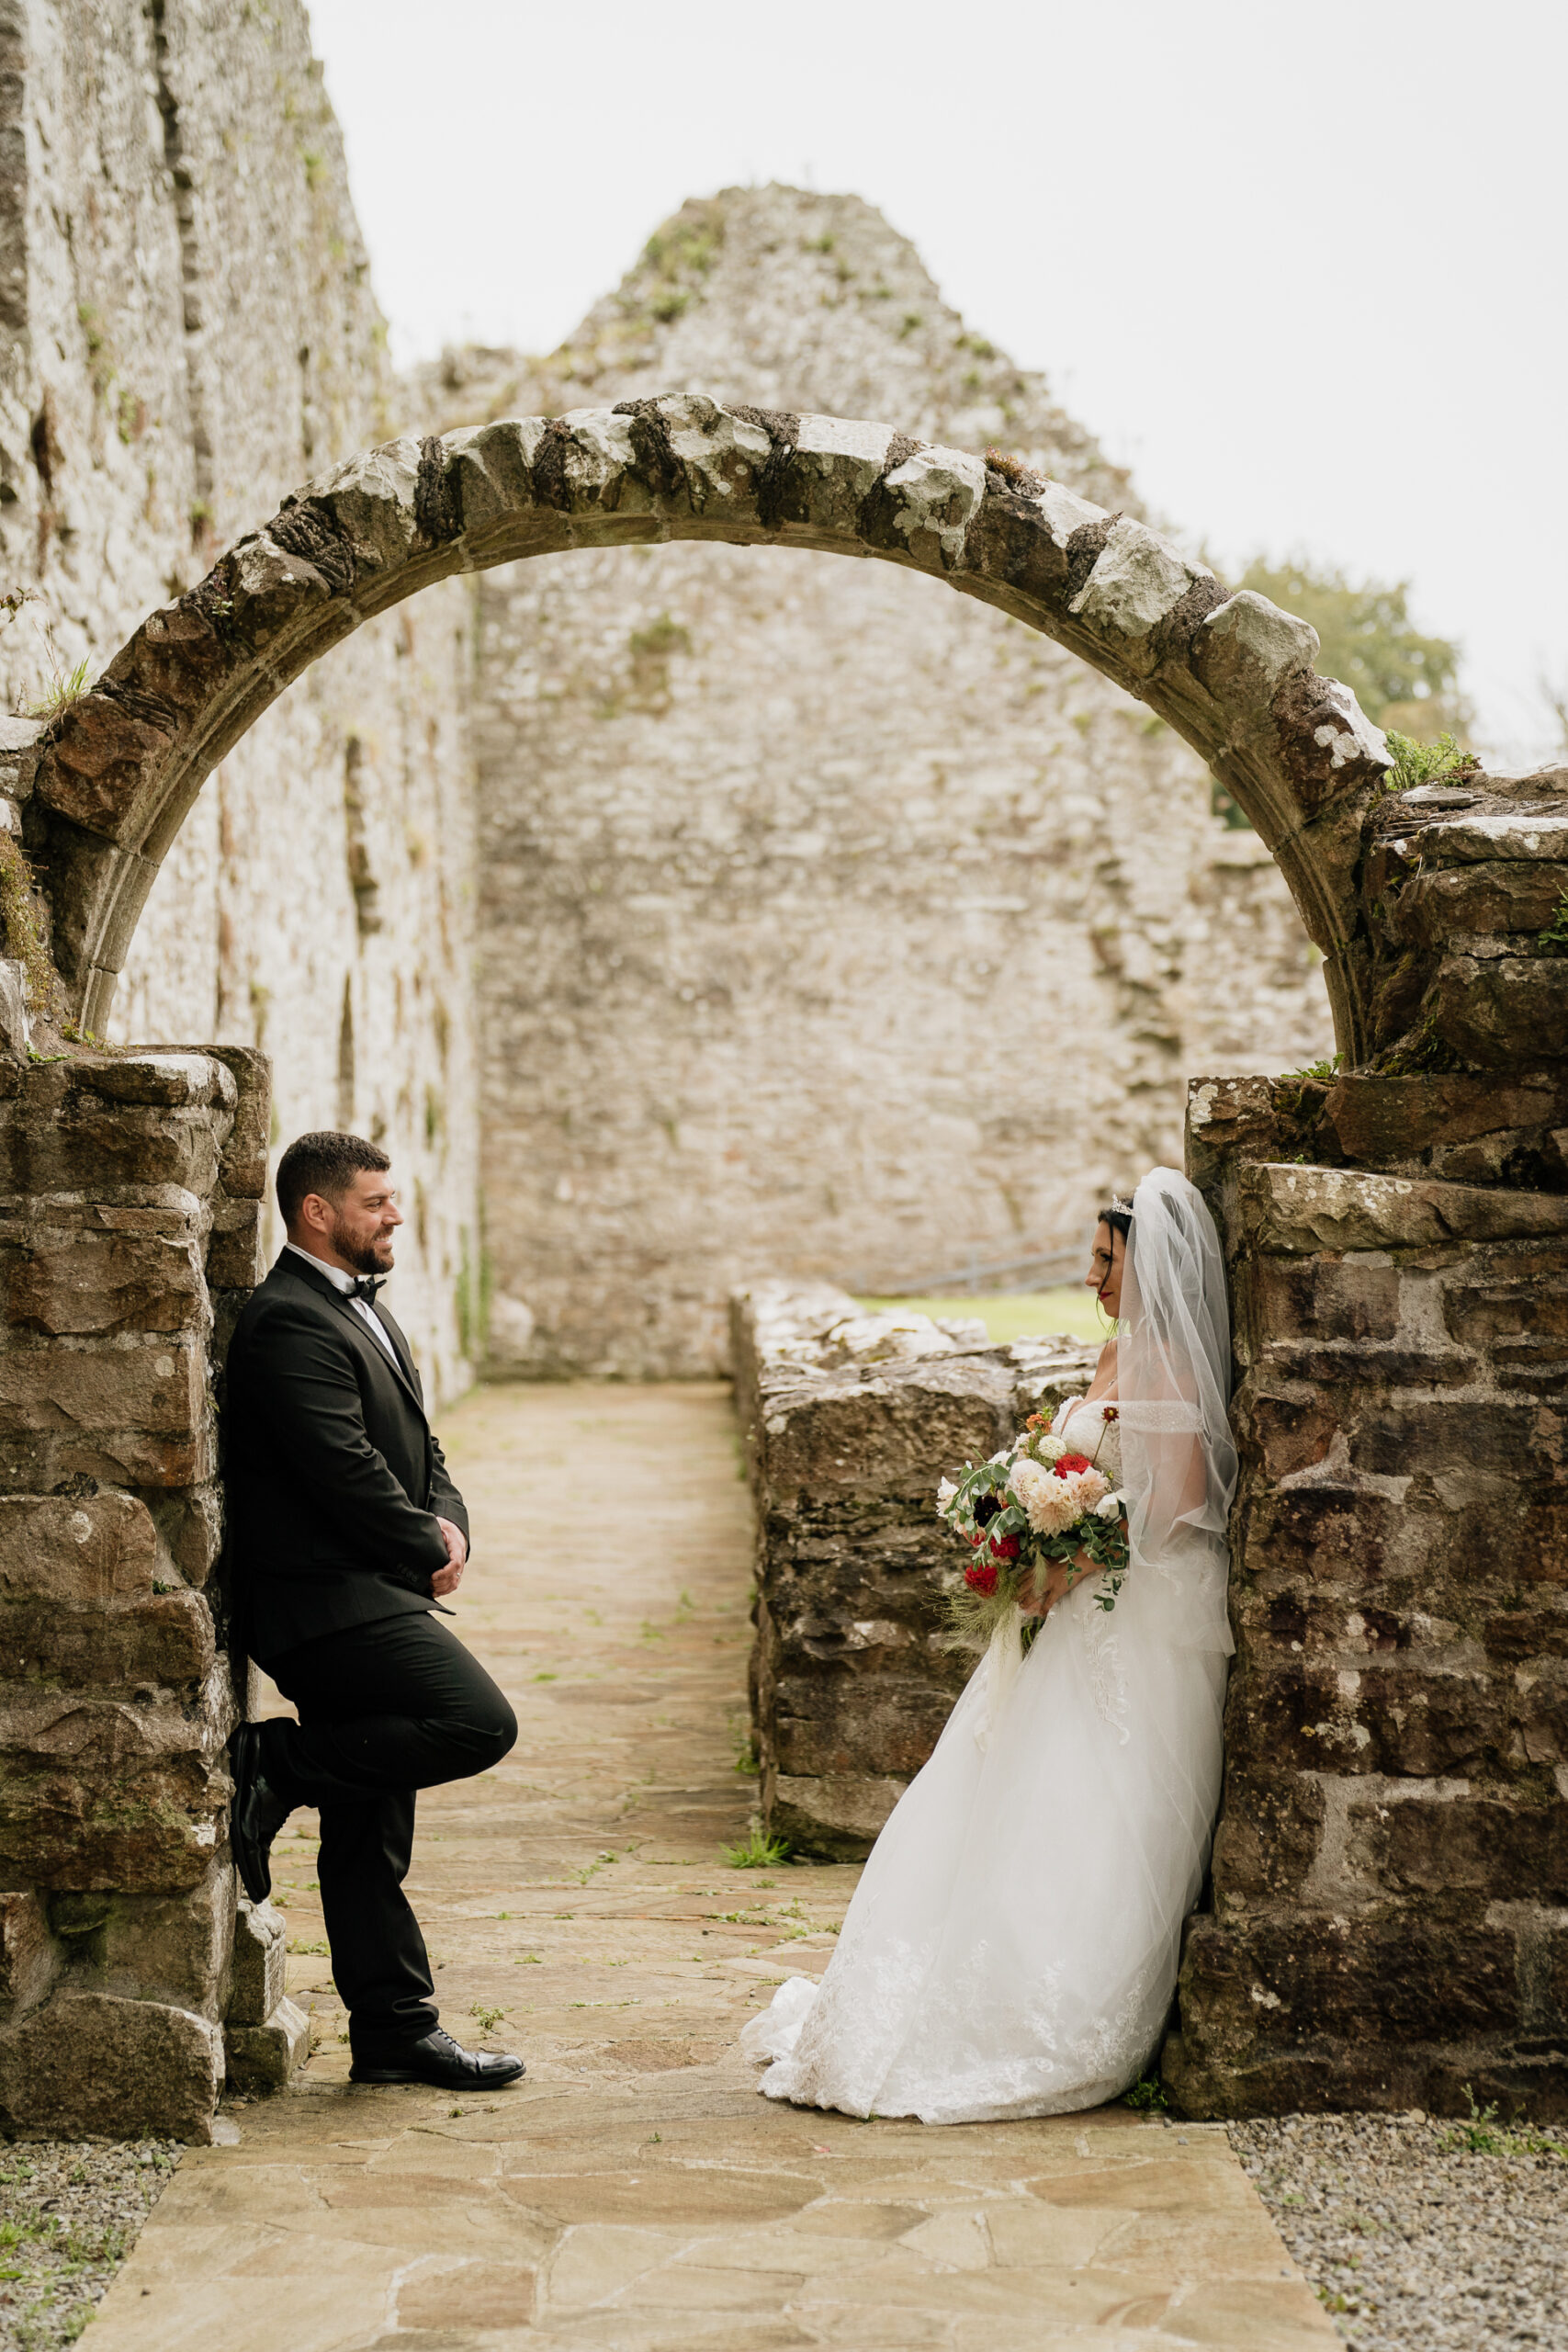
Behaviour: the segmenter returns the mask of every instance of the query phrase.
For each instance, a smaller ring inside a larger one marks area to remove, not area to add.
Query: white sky
[[[1045,369],[1058,395],[1135,474],[1145,497],[1224,568],[1297,547],[1365,575],[1410,580],[1417,621],[1462,640],[1483,744],[1514,759],[1550,752],[1553,733],[1537,686],[1543,670],[1568,679],[1568,306],[1565,302],[1567,12],[1558,0],[995,0],[974,13],[914,0],[795,0],[753,9],[651,6],[644,0],[310,0],[395,353],[403,362],[465,339],[549,350],[625,270],[651,230],[689,195],[768,179],[860,192],[915,242],[948,299],[1019,363]]]

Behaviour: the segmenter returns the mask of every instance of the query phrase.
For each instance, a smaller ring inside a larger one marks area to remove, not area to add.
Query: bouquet
[[[1108,1406],[1094,1458],[1075,1452],[1052,1430],[1053,1415],[1032,1415],[1013,1443],[978,1465],[967,1464],[957,1481],[942,1478],[938,1490],[938,1512],[966,1539],[975,1555],[948,1596],[955,1631],[966,1644],[985,1645],[1015,1607],[1034,1602],[1053,1565],[1084,1555],[1101,1575],[1095,1600],[1101,1610],[1112,1610],[1128,1567],[1130,1548],[1122,1521],[1126,1498],[1095,1464],[1117,1409]],[[1021,1634],[1025,1648],[1038,1628],[1039,1619],[1025,1617]]]

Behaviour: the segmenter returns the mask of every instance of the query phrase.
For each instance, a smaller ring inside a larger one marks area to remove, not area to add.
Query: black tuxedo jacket
[[[403,1335],[382,1306],[375,1310],[395,1343],[396,1365],[366,1326],[353,1302],[287,1249],[241,1313],[227,1356],[224,1414],[227,1545],[243,1645],[263,1665],[299,1644],[377,1618],[435,1608],[429,1581],[448,1557],[436,1514],[468,1531],[467,1514],[424,1413],[421,1385]]]

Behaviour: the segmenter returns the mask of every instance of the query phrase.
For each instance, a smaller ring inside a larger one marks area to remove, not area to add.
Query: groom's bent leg
[[[275,1720],[262,1726],[266,1777],[290,1803],[321,1807],[339,1802],[353,1804],[380,1792],[432,1786],[481,1772],[501,1760],[516,1741],[516,1716],[496,1684],[440,1618],[421,1611],[376,1621],[302,1645],[269,1665],[278,1687],[298,1707],[299,1724]]]
[[[412,1853],[416,1800],[414,1791],[388,1792],[356,1804],[334,1803],[321,1807],[319,1882],[334,1983],[350,2018],[351,2041],[355,2054],[417,2040],[435,2028],[437,2014],[425,1941],[402,1886]]]

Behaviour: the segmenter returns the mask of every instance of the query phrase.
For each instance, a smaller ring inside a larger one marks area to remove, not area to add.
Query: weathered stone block
[[[767,1812],[771,1830],[799,1850],[829,1860],[854,1861],[866,1858],[908,1783],[904,1779],[891,1776],[859,1776],[847,1772],[835,1772],[825,1776],[799,1777],[780,1773],[773,1785]]]
[[[1469,1386],[1479,1370],[1475,1357],[1461,1351],[1371,1345],[1365,1342],[1318,1343],[1280,1337],[1258,1350],[1258,1359],[1262,1374],[1334,1392],[1341,1413],[1348,1419],[1366,1393]]]
[[[151,1595],[158,1557],[154,1523],[145,1504],[130,1495],[101,1491],[78,1497],[0,1495],[0,1600],[39,1599],[81,1604],[136,1600]]]
[[[1404,1518],[1388,1497],[1348,1482],[1324,1478],[1285,1488],[1248,1481],[1239,1499],[1240,1543],[1236,1553],[1245,1573],[1262,1578],[1336,1579],[1359,1589],[1377,1581],[1391,1546],[1403,1529]]]
[[[1349,1806],[1348,1865],[1361,1875],[1370,1888],[1398,1895],[1452,1897],[1459,1894],[1506,1901],[1528,1890],[1540,1901],[1560,1905],[1568,1900],[1568,1804],[1561,1801],[1522,1804],[1458,1792],[1435,1797],[1404,1796],[1399,1803]]]
[[[282,2090],[310,2052],[312,2031],[310,2017],[292,2001],[283,1997],[264,2023],[257,2025],[231,2024],[224,2030],[228,2080],[235,2090],[254,2097]]]
[[[1514,861],[1497,861],[1418,874],[1391,896],[1390,910],[1398,935],[1426,948],[1438,947],[1459,935],[1477,936],[1540,932],[1552,922],[1563,888],[1561,865]]]
[[[222,1146],[220,1176],[222,1192],[232,1201],[263,1199],[265,1192],[271,1107],[271,1058],[257,1047],[223,1043],[154,1048],[133,1048],[137,1052],[207,1057],[222,1065],[234,1085],[232,1122]]]
[[[165,1109],[207,1108],[231,1114],[239,1099],[235,1082],[220,1057],[206,1047],[188,1049],[152,1046],[107,1057],[83,1057],[65,1065],[69,1091],[77,1100],[91,1097],[119,1105],[152,1106]]]
[[[1348,1259],[1262,1260],[1257,1268],[1256,1309],[1258,1329],[1271,1345],[1291,1339],[1330,1340],[1390,1340],[1399,1325],[1399,1278],[1396,1269],[1383,1261],[1354,1257]]]
[[[1292,1663],[1249,1660],[1244,1687],[1226,1710],[1230,1761],[1250,1780],[1282,1771],[1360,1775],[1382,1772],[1421,1776],[1460,1773],[1502,1757],[1507,1745],[1507,1694],[1483,1671],[1438,1671],[1413,1660],[1376,1659],[1353,1668],[1334,1668],[1304,1657]]]
[[[1299,1905],[1321,1850],[1327,1809],[1316,1773],[1257,1763],[1228,1744],[1225,1802],[1213,1849],[1213,1872],[1221,1916],[1244,1915],[1256,1905]]]
[[[220,1151],[231,1120],[235,1089],[227,1070],[209,1056],[147,1056],[119,1061],[85,1057],[28,1069],[0,1121],[0,1190],[15,1193],[67,1193],[111,1186],[174,1186],[204,1200],[219,1180]]]
[[[880,1659],[872,1672],[813,1670],[786,1635],[775,1668],[773,1747],[781,1773],[795,1777],[857,1776],[874,1761],[890,1772],[911,1777],[930,1756],[974,1662],[963,1654],[937,1653],[929,1674],[905,1672]],[[829,1639],[841,1657],[847,1646],[838,1627],[823,1626],[816,1640]],[[795,1643],[803,1646],[815,1637],[795,1627]],[[895,1650],[913,1644],[894,1643]]]
[[[0,1692],[0,1871],[20,1883],[64,1890],[116,1889],[124,1893],[176,1893],[202,1883],[219,1851],[230,1786],[221,1749],[233,1718],[233,1698],[223,1668],[214,1668],[204,1691],[175,1697],[152,1684],[115,1699],[12,1684]]]
[[[1444,1285],[1443,1312],[1448,1329],[1465,1346],[1484,1347],[1495,1341],[1526,1336],[1556,1339],[1568,1338],[1568,1247],[1521,1250],[1505,1257],[1490,1252],[1471,1261],[1464,1273],[1450,1279]]]
[[[27,1870],[42,1885],[85,1889],[107,1883],[128,1892],[177,1890],[197,1883],[211,1860],[220,1831],[221,1812],[209,1802],[204,1777],[195,1767],[147,1766],[111,1788],[88,1787],[65,1770],[14,1765],[7,1755],[5,1786],[0,1792],[0,1871],[13,1877]]]
[[[1410,1174],[1428,1173],[1461,1184],[1506,1185],[1509,1189],[1562,1191],[1568,1176],[1552,1132],[1568,1123],[1568,1080],[1537,1070],[1525,1074],[1466,1071],[1427,1078],[1385,1078],[1347,1071],[1322,1089],[1323,1108],[1309,1139],[1312,1158]],[[1279,1160],[1292,1157],[1288,1148],[1259,1151],[1256,1157]],[[1406,1020],[1416,1020],[1419,1004],[1411,1005]]]
[[[1337,1400],[1304,1386],[1288,1390],[1275,1387],[1265,1374],[1249,1375],[1236,1394],[1234,1409],[1241,1435],[1244,1459],[1252,1458],[1269,1480],[1277,1481],[1316,1466],[1325,1461],[1340,1428]]]
[[[186,1894],[165,1896],[94,1890],[56,1891],[48,1897],[48,1924],[68,1956],[69,1989],[107,1993],[124,1998],[163,2000],[213,2018],[220,2013],[234,1933],[233,1877],[228,1862],[210,1859],[202,1880]]]
[[[198,2144],[208,2144],[224,2072],[221,2030],[210,2020],[172,2005],[61,1989],[10,2032],[0,2035],[0,2099],[18,2125],[71,2137],[91,2132],[118,2138],[161,2132]]]
[[[0,1240],[0,1311],[13,1329],[47,1336],[166,1332],[204,1329],[209,1316],[199,1243],[190,1219],[172,1210],[91,1205],[75,1210],[50,1206],[22,1228]]]
[[[1416,1248],[1456,1241],[1478,1242],[1568,1236],[1568,1198],[1551,1194],[1507,1192],[1321,1166],[1243,1166],[1237,1172],[1237,1197],[1243,1232],[1255,1249],[1294,1255]]]
[[[1398,1476],[1424,1470],[1438,1476],[1453,1473],[1461,1447],[1464,1476],[1471,1481],[1488,1474],[1528,1480],[1540,1466],[1542,1431],[1526,1402],[1512,1403],[1497,1398],[1465,1403],[1461,1422],[1451,1407],[1440,1399],[1374,1397],[1363,1401],[1348,1431],[1350,1463],[1356,1469],[1382,1476]]]
[[[233,1944],[231,1990],[226,2014],[229,2026],[264,2026],[275,2012],[286,1991],[287,1932],[285,1920],[269,1901],[256,1905],[242,1894],[237,1901]]]
[[[231,1200],[221,1194],[215,1199],[206,1260],[206,1280],[216,1290],[250,1291],[261,1277],[261,1203],[249,1199]]]
[[[79,1690],[205,1684],[215,1656],[211,1611],[201,1594],[184,1589],[143,1595],[130,1603],[110,1606],[70,1605],[52,1600],[17,1600],[0,1607],[0,1641],[10,1678],[18,1683],[45,1682]]]
[[[51,1933],[42,1899],[31,1890],[0,1894],[0,2024],[14,2021],[45,1997],[58,1973],[62,1957],[61,1947]]]
[[[171,1334],[140,1346],[100,1341],[14,1343],[0,1358],[0,1476],[15,1487],[45,1487],[79,1476],[146,1487],[189,1487],[211,1474],[213,1447],[206,1347],[191,1334]]]
[[[1281,1911],[1232,1928],[1205,1917],[1192,1922],[1181,1971],[1182,2032],[1190,2056],[1195,2040],[1192,2019],[1202,2018],[1201,2041],[1210,2057],[1235,2067],[1256,2063],[1267,2053],[1313,2052],[1336,2041],[1364,2046],[1370,2073],[1379,2069],[1385,2044],[1467,2043],[1487,2036],[1509,2038],[1520,2023],[1515,1936],[1506,1928],[1489,1928],[1461,1906],[1446,1921],[1405,1912],[1387,1920]]]
[[[223,1525],[221,1492],[215,1483],[179,1492],[159,1494],[155,1498],[154,1514],[158,1533],[181,1577],[195,1589],[206,1588],[220,1555]]]
[[[1433,992],[1431,1020],[1436,1036],[1474,1067],[1533,1069],[1546,1057],[1562,1059],[1568,1044],[1568,958],[1474,957],[1456,955],[1444,960]]]

